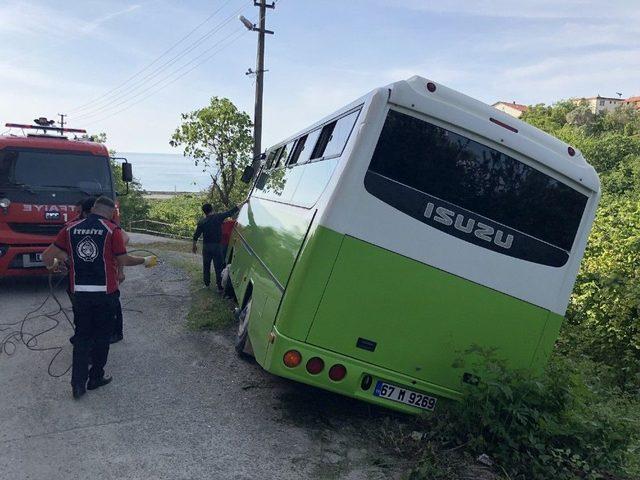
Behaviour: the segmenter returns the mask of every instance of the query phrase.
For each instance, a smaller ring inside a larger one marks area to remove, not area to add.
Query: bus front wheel
[[[250,341],[248,337],[248,330],[249,322],[252,300],[250,299],[242,310],[238,316],[238,327],[235,344],[236,353],[240,356],[245,358],[254,356]]]

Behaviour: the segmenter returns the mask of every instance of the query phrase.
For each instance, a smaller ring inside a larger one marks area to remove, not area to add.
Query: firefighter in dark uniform
[[[101,197],[96,200],[89,216],[68,224],[60,231],[53,244],[48,247],[43,254],[43,259],[48,268],[55,269],[61,262],[68,262],[70,290],[74,296],[73,308],[75,329],[75,338],[73,343],[72,386],[73,397],[77,399],[84,395],[87,389],[92,390],[109,383],[113,378],[105,376],[104,371],[109,351],[109,340],[114,328],[114,315],[117,302],[116,292],[118,288],[118,265],[124,266],[144,265],[148,267],[156,266],[157,260],[156,256],[136,257],[127,255],[123,233],[119,227],[111,221],[115,208],[114,201],[107,197]],[[87,368],[90,357],[92,361],[91,369]]]

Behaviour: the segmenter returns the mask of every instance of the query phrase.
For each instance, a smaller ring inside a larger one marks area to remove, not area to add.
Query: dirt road
[[[232,331],[199,333],[190,331],[184,325],[189,303],[189,281],[182,271],[165,262],[153,270],[131,268],[121,291],[125,313],[125,340],[112,347],[107,372],[115,377],[112,383],[74,402],[71,397],[69,373],[57,379],[48,375],[47,368],[54,352],[33,352],[18,343],[12,356],[0,355],[0,479],[205,479],[396,478],[403,467],[400,461],[380,450],[374,432],[387,414],[364,404],[274,377],[262,371],[256,364],[238,359],[232,351]],[[0,279],[0,323],[16,322],[45,299],[49,287],[44,279],[28,280]],[[38,346],[63,346],[51,368],[54,374],[64,372],[70,364],[70,326],[64,322],[40,338]],[[25,330],[34,333],[53,325],[48,318],[26,323]],[[0,327],[0,338],[7,337],[16,327]],[[69,306],[63,287],[55,292]],[[54,302],[48,302],[44,310],[55,311]]]

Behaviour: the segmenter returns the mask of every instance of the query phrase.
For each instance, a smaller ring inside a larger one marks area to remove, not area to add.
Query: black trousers
[[[106,365],[109,351],[109,340],[114,330],[115,307],[117,300],[116,294],[94,293],[76,292],[74,296],[73,306],[75,329],[73,344],[72,385],[84,385],[88,379],[100,379],[104,374],[104,366]],[[90,371],[88,365],[90,357],[93,362]]]
[[[203,262],[203,281],[206,286],[210,286],[211,268],[211,263],[213,262],[216,280],[216,284],[220,289],[221,285],[221,273],[224,267],[224,259],[222,253],[222,246],[218,243],[204,243],[202,252]]]
[[[120,292],[121,291],[117,290],[114,295],[116,296],[116,300],[114,308],[115,321],[114,324],[114,334],[123,337],[123,317],[122,306],[120,300]],[[74,305],[74,294],[67,290],[68,296],[72,305]],[[73,344],[75,339],[75,335],[70,338],[70,342]]]
[[[120,292],[118,289],[115,293],[116,299],[114,307],[115,322],[114,329],[114,333],[122,337],[123,335],[123,319],[122,306],[120,300]]]

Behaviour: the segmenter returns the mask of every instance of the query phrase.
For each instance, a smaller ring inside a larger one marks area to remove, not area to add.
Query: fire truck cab
[[[103,144],[84,140],[71,139],[65,136],[67,132],[84,134],[84,130],[41,126],[6,124],[14,128],[43,130],[45,134],[11,135],[0,136],[0,276],[36,275],[46,273],[42,259],[42,253],[66,222],[75,219],[79,214],[78,202],[90,196],[105,195],[115,200],[117,195],[108,150]],[[132,180],[131,167],[126,161],[122,179],[127,182]]]

